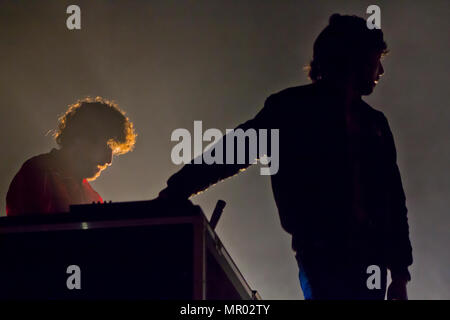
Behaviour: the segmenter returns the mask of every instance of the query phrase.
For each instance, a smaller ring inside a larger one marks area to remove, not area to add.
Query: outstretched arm
[[[249,145],[245,143],[246,162],[241,164],[236,162],[236,145],[234,142],[234,160],[233,164],[227,164],[225,160],[222,164],[206,164],[205,161],[201,161],[201,164],[193,164],[194,160],[183,166],[183,168],[170,177],[167,182],[167,188],[160,192],[160,197],[173,198],[179,198],[186,199],[205,190],[209,187],[225,179],[245,170],[249,166],[257,159],[258,151],[255,159],[249,149]],[[242,129],[244,131],[251,129],[255,129],[258,134],[258,129],[270,129],[274,119],[274,115],[275,103],[272,95],[266,101],[263,108],[254,118],[243,123],[238,126],[234,130]],[[230,133],[221,138],[218,144],[222,143],[223,149],[223,159],[227,159],[227,139],[230,139]],[[204,154],[198,156],[204,158]],[[257,134],[258,143],[259,141],[259,135]]]

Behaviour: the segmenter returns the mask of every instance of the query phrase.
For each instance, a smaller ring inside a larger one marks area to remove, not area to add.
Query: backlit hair
[[[63,116],[60,117],[58,127],[54,134],[55,139],[58,145],[63,146],[71,143],[73,139],[79,137],[87,139],[94,138],[101,138],[105,140],[115,155],[124,154],[133,150],[137,136],[133,128],[133,124],[117,104],[101,97],[92,98],[88,97],[78,101],[70,106]]]

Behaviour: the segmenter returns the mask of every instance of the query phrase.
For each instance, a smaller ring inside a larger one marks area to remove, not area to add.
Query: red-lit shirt
[[[90,185],[86,179],[82,180],[74,178],[70,173],[67,167],[67,164],[63,162],[59,150],[52,149],[51,152],[33,157],[25,162],[10,184],[6,200],[6,215],[11,216],[38,214],[48,214],[69,211],[70,204],[79,204],[97,202],[103,202],[102,198]]]

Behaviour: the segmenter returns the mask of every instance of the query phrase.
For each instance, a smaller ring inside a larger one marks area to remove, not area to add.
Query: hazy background
[[[55,144],[47,132],[56,127],[58,116],[65,112],[67,105],[82,97],[99,95],[116,101],[134,122],[139,135],[135,151],[114,159],[114,163],[93,185],[105,200],[122,201],[152,199],[164,187],[168,177],[181,168],[171,163],[170,152],[175,143],[170,141],[171,132],[178,127],[193,130],[193,120],[202,120],[204,129],[213,127],[225,131],[254,116],[261,108],[267,96],[284,88],[309,82],[301,68],[311,60],[313,40],[325,26],[330,15],[336,12],[366,17],[367,5],[376,4],[381,7],[381,25],[391,53],[384,61],[385,74],[372,96],[365,99],[370,105],[386,113],[396,140],[399,164],[406,193],[414,258],[409,294],[411,299],[450,299],[450,205],[449,90],[449,1],[230,1],[79,1],[0,1],[0,135],[2,150],[0,173],[0,214],[5,215],[5,197],[10,182],[24,161],[32,156],[49,151]],[[298,280],[296,263],[290,248],[290,238],[281,228],[268,177],[259,175],[259,167],[254,167],[192,199],[201,206],[209,218],[218,199],[227,200],[227,206],[216,230],[250,285],[266,299],[303,299]],[[71,31],[66,28],[66,7],[77,3],[81,8],[82,29]]]

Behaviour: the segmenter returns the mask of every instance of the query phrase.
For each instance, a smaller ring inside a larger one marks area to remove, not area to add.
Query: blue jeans
[[[303,292],[304,298],[306,300],[312,300],[313,298],[312,289],[307,276],[306,275],[302,267],[299,266],[299,279],[301,287]]]
[[[387,270],[381,263],[377,263],[372,259],[364,260],[354,259],[354,260],[343,257],[337,257],[333,254],[327,256],[322,253],[314,256],[303,256],[303,259],[297,255],[296,256],[299,268],[299,279],[305,300],[313,300],[317,299],[332,300],[383,300],[386,292]],[[367,280],[373,273],[367,273],[367,267],[371,265],[377,265],[380,269],[380,288],[369,289],[367,285]]]

